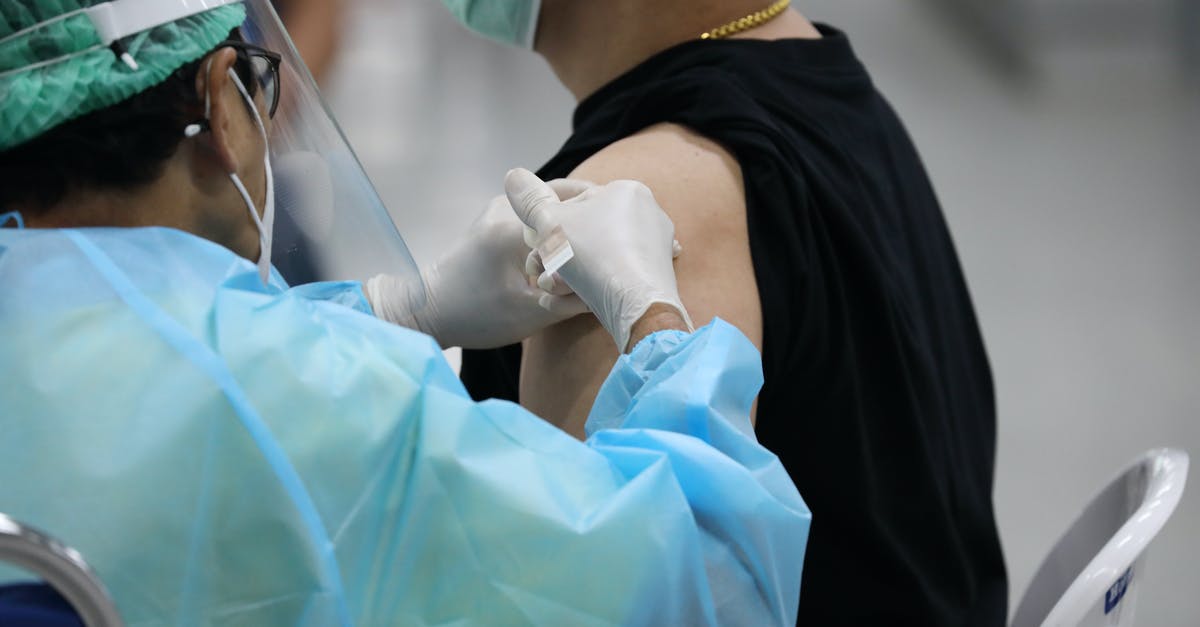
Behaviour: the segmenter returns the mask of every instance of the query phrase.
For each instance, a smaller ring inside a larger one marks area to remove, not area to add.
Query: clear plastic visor
[[[269,140],[274,179],[276,212],[271,262],[291,285],[316,281],[363,280],[381,272],[418,278],[417,268],[402,237],[356,157],[268,0],[246,0],[247,19],[241,33],[248,42],[280,54],[278,107],[271,125]]]

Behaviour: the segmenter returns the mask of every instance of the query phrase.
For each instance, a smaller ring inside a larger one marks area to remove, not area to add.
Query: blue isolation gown
[[[759,353],[736,329],[718,320],[692,335],[669,331],[652,335],[619,360],[600,392],[582,444],[512,403],[471,401],[432,338],[371,317],[359,283],[326,283],[287,289],[278,277],[263,287],[252,264],[211,242],[172,229],[0,230],[0,511],[47,531],[82,552],[106,584],[128,624],[321,625],[674,625],[794,623],[810,514],[778,460],[755,441],[747,413],[761,383]]]

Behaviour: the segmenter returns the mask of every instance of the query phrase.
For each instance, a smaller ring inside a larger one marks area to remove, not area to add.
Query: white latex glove
[[[674,225],[659,206],[647,186],[634,181],[615,181],[604,186],[593,187],[566,201],[561,201],[553,189],[528,170],[518,169],[508,172],[504,190],[514,211],[524,224],[535,231],[539,247],[556,226],[562,229],[574,252],[574,257],[557,272],[563,280],[587,305],[614,339],[620,352],[626,351],[631,329],[653,303],[661,303],[676,309],[692,331],[692,324],[679,297],[673,263],[677,246],[674,240]],[[544,285],[550,278],[543,275],[538,281]],[[551,251],[541,250],[543,258]]]
[[[587,307],[575,294],[558,289],[554,295],[544,292],[527,279],[525,268],[530,249],[525,243],[525,227],[516,217],[504,196],[498,196],[470,226],[466,235],[460,239],[435,263],[422,269],[420,283],[385,274],[374,277],[364,284],[368,299],[377,316],[390,322],[418,330],[434,337],[442,347],[495,348],[522,340],[550,325],[588,311]],[[555,184],[568,197],[586,189],[587,183]]]

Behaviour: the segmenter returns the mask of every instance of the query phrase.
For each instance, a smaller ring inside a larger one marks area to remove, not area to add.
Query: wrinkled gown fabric
[[[692,335],[672,331],[651,335],[615,366],[591,416],[588,441],[580,443],[512,403],[471,401],[432,338],[371,317],[359,283],[322,283],[288,289],[277,275],[264,287],[251,263],[213,243],[171,229],[0,230],[0,421],[0,511],[49,532],[82,553],[108,587],[128,624],[317,625],[537,624],[546,625],[789,623],[794,620],[810,514],[777,458],[754,441],[747,413],[761,382],[760,356],[737,330],[719,320]]]

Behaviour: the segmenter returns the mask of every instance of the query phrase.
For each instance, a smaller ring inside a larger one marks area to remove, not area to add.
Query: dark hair
[[[62,124],[27,142],[0,152],[0,213],[19,204],[36,214],[59,202],[70,191],[97,189],[130,189],[153,181],[161,175],[165,162],[177,151],[185,127],[202,117],[203,105],[196,93],[195,80],[202,57],[179,68],[164,81],[117,104],[86,114]],[[236,29],[230,35],[230,39],[241,39]]]

